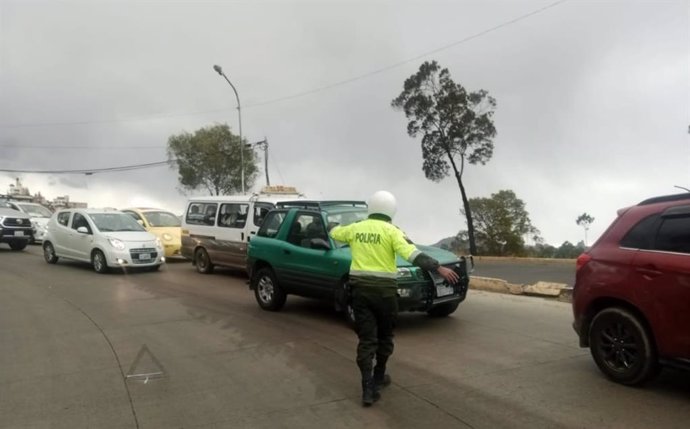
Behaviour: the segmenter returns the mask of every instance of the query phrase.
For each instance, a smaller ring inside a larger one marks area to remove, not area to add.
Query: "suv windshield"
[[[344,211],[339,211],[327,212],[327,218],[329,225],[333,224],[337,224],[343,226],[366,219],[367,217],[367,208],[357,208]]]
[[[366,208],[356,207],[358,208],[351,208],[344,210],[327,211],[326,213],[328,224],[328,230],[338,225],[343,226],[363,220],[367,218],[368,213]],[[334,241],[338,247],[344,247],[348,244],[335,240]]]
[[[47,208],[40,205],[28,204],[17,204],[25,213],[32,217],[41,217],[48,218],[52,216],[52,212]]]
[[[181,224],[179,219],[173,214],[169,212],[159,211],[151,211],[149,212],[145,212],[144,215],[147,221],[151,227],[179,227]]]
[[[123,213],[94,213],[88,214],[100,232],[128,231],[145,231],[143,227],[130,216]]]

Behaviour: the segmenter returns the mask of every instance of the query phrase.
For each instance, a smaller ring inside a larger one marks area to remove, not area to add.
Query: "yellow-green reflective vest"
[[[350,244],[352,256],[350,275],[359,276],[370,276],[395,279],[397,275],[396,254],[409,261],[413,261],[421,252],[407,240],[403,232],[391,223],[381,220],[371,218],[344,226],[337,226],[331,230],[330,235],[336,240]]]

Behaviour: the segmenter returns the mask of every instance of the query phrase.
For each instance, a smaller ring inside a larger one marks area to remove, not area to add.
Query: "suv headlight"
[[[112,247],[113,246],[115,249],[120,250],[124,250],[125,248],[125,244],[121,240],[114,238],[109,238],[108,240]]]
[[[412,270],[408,268],[398,268],[397,273],[397,278],[400,279],[405,279],[412,278],[414,277],[413,270]]]

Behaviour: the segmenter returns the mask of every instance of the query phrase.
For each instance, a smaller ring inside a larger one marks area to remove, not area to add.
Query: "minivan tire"
[[[601,371],[611,380],[626,385],[639,385],[650,379],[658,373],[659,364],[653,339],[643,322],[635,315],[627,309],[616,307],[611,307],[600,311],[593,319],[589,331],[589,337],[590,351],[595,362]]]
[[[202,274],[212,274],[214,270],[214,266],[211,262],[210,258],[206,250],[202,246],[196,250],[194,259],[197,271]]]
[[[285,304],[287,296],[283,289],[280,286],[272,269],[265,267],[258,270],[253,277],[252,284],[257,302],[262,309],[270,311],[278,311],[282,309]]]

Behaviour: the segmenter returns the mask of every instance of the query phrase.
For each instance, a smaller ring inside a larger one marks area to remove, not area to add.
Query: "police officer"
[[[396,254],[427,271],[435,271],[451,284],[457,283],[459,277],[453,270],[439,265],[438,261],[421,252],[408,240],[403,232],[391,223],[396,211],[396,199],[389,191],[378,191],[372,195],[368,201],[368,219],[344,226],[336,226],[329,233],[336,240],[350,244],[352,255],[349,282],[352,289],[352,306],[354,311],[355,325],[359,340],[357,351],[357,361],[362,377],[362,401],[364,406],[370,406],[380,397],[379,390],[390,383],[390,377],[386,372],[386,363],[393,351],[393,330],[398,311],[397,294],[397,277]]]

